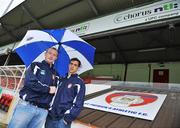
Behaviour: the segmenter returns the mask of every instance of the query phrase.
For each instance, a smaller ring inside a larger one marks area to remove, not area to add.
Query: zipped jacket
[[[67,123],[71,123],[72,121],[76,119],[80,112],[83,107],[84,100],[85,94],[85,87],[84,83],[80,77],[76,74],[72,74],[72,75],[62,79],[59,84],[57,92],[54,98],[54,100],[52,100],[52,105],[49,112],[48,117],[52,119],[53,120],[57,120],[64,119]]]
[[[48,108],[51,101],[53,97],[53,96],[54,95],[49,93],[50,88],[48,87],[52,86],[56,86],[57,81],[58,77],[56,76],[58,76],[53,66],[51,68],[50,65],[45,61],[41,61],[43,62],[36,62],[32,63],[28,69],[27,70],[25,76],[24,85],[22,89],[20,91],[20,98],[31,103],[41,107],[44,108]]]

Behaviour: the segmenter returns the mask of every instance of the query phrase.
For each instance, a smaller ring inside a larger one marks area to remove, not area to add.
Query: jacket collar
[[[51,68],[50,65],[51,64],[49,64],[44,60],[41,62],[46,65],[48,67],[52,69],[54,69],[54,65],[52,64]]]
[[[79,75],[77,74],[68,74],[67,72],[66,77],[67,78],[69,79],[71,77],[77,77]]]

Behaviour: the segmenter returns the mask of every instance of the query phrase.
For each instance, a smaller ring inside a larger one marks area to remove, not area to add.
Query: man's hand
[[[50,94],[54,94],[56,91],[56,87],[54,86],[50,86],[49,94],[50,92]]]

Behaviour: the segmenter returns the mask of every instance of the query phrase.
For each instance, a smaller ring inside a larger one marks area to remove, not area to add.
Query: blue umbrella
[[[63,29],[55,29],[51,30],[28,30],[26,34],[22,40],[15,49],[15,50],[19,56],[20,56],[24,63],[27,68],[32,62],[39,62],[43,60],[44,60],[44,54],[47,49],[51,47],[55,47],[58,49],[59,55],[58,53],[58,58],[55,63],[55,67],[60,75],[63,76],[68,72],[68,65],[70,61],[71,58],[77,58],[81,61],[82,65],[79,69],[77,73],[80,74],[88,70],[93,69],[94,60],[95,48],[70,31],[71,30]]]

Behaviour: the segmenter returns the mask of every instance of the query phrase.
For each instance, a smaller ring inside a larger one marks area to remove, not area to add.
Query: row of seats
[[[10,106],[13,99],[13,96],[12,95],[3,93],[0,98],[0,109],[6,112],[8,112]]]
[[[0,83],[2,84],[0,86],[5,87],[6,87],[7,83],[8,84],[7,88],[10,89],[15,89],[17,86],[20,80],[20,78],[16,78],[6,77],[1,77],[0,81],[1,79]],[[21,85],[22,87],[22,84]],[[20,88],[21,88],[21,87],[20,86]]]

